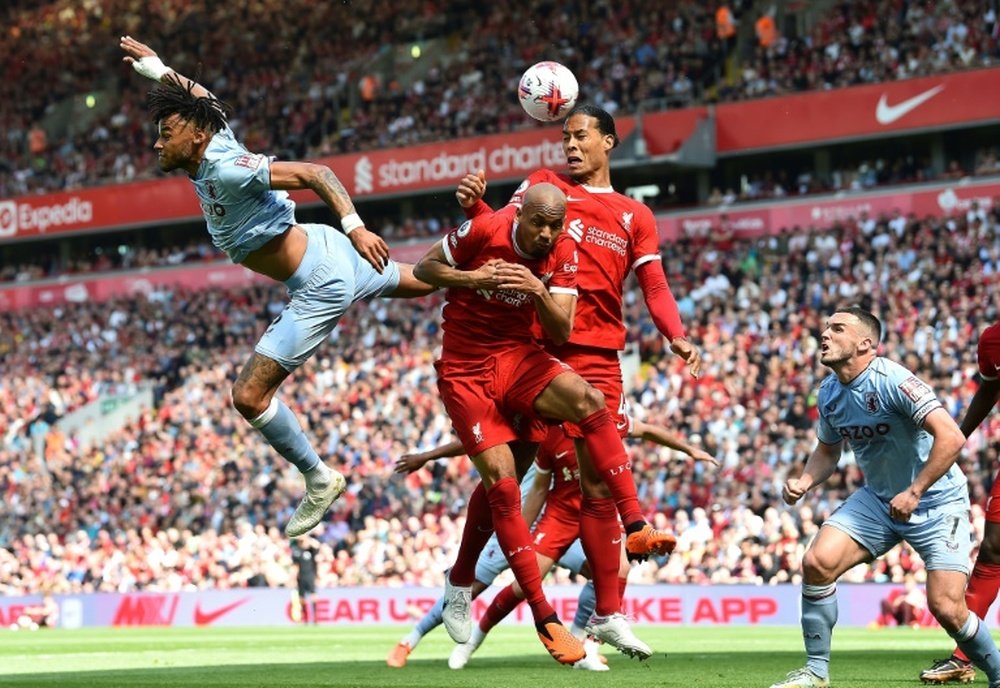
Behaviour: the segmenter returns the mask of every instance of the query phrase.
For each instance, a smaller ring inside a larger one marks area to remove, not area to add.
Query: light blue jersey
[[[264,155],[252,153],[236,140],[232,130],[227,126],[214,135],[205,152],[196,176],[192,179],[213,244],[228,255],[234,263],[241,263],[249,253],[259,248],[272,238],[285,232],[295,221],[294,214],[295,204],[285,191],[273,191],[270,186],[270,159]]]
[[[818,439],[827,444],[837,444],[843,439],[849,443],[866,480],[867,488],[886,503],[909,487],[926,463],[934,438],[922,428],[926,416],[942,406],[932,388],[903,366],[878,356],[860,375],[845,386],[835,375],[828,375],[821,384],[818,397],[819,420],[817,430]],[[954,464],[922,497],[919,507],[927,509],[949,501],[967,499],[966,477]]]

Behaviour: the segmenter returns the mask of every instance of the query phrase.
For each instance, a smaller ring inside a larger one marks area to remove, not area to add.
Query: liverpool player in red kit
[[[471,634],[470,599],[476,559],[493,530],[531,607],[540,639],[556,660],[569,665],[584,657],[583,645],[564,628],[542,592],[540,576],[527,525],[521,517],[517,470],[509,443],[521,439],[539,441],[542,437],[519,434],[513,419],[518,416],[541,417],[577,423],[585,432],[585,441],[592,451],[614,456],[621,465],[628,461],[601,393],[535,343],[532,324],[536,317],[548,338],[564,343],[572,332],[576,303],[577,251],[572,241],[562,233],[566,197],[551,184],[540,184],[524,195],[522,207],[466,222],[429,251],[413,269],[434,285],[448,288],[443,315],[442,355],[436,365],[440,393],[456,432],[483,480],[471,496],[460,554],[446,580],[443,622],[455,642],[466,642]]]
[[[625,330],[622,316],[624,281],[630,271],[635,271],[654,325],[669,339],[671,350],[686,361],[694,377],[700,373],[700,354],[687,338],[660,261],[655,221],[648,207],[614,191],[610,181],[610,152],[619,144],[614,121],[606,111],[593,105],[579,105],[570,112],[562,129],[568,176],[545,169],[534,172],[515,193],[510,205],[521,205],[525,193],[538,183],[556,184],[566,195],[565,233],[579,249],[579,297],[575,327],[567,343],[547,349],[602,392],[621,437],[628,429],[618,353],[625,345]],[[591,566],[597,597],[596,615],[588,629],[596,636],[628,653],[626,618],[618,612],[618,528],[616,508],[627,533],[626,548],[631,558],[641,558],[647,549],[645,541],[650,531],[639,506],[630,464],[609,453],[598,453],[578,442],[577,451],[584,497],[581,513],[581,540]],[[465,176],[456,194],[467,215],[474,218],[492,211],[481,199],[486,185],[482,174]],[[671,538],[657,553],[667,554],[675,544]],[[568,425],[568,433],[579,439],[582,430]]]
[[[984,536],[965,594],[968,608],[981,618],[985,618],[1000,589],[1000,473],[994,479],[986,510]],[[983,421],[1000,398],[1000,323],[995,323],[984,330],[980,336],[977,350],[978,368],[982,381],[971,401],[960,426],[965,436],[969,437]],[[951,657],[936,661],[919,676],[926,683],[971,682],[975,676],[975,668],[962,651],[956,647]]]

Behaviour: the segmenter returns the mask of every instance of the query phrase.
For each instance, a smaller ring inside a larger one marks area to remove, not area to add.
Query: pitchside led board
[[[100,594],[55,596],[60,608],[60,624],[63,628],[146,626],[282,626],[293,625],[291,590],[255,589],[169,593]],[[796,585],[761,586],[745,585],[630,585],[623,610],[641,625],[773,625],[794,626],[799,623],[800,588]],[[320,624],[413,624],[413,610],[424,612],[433,605],[440,591],[426,588],[340,588],[318,590],[315,621]],[[891,600],[904,592],[903,585],[879,584],[842,584],[838,586],[839,626],[868,626],[879,618],[882,600]],[[579,589],[575,586],[548,586],[545,591],[561,618],[574,617]],[[41,601],[37,596],[0,598],[0,623],[7,627],[16,620],[24,607]],[[473,616],[480,619],[496,589],[490,589],[473,603]],[[504,623],[531,624],[530,613],[523,604]],[[1000,625],[996,605],[986,618],[992,626]],[[927,613],[926,624],[933,625],[933,619]]]

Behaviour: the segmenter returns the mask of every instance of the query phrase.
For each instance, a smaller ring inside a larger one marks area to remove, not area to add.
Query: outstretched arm
[[[710,463],[718,467],[718,461],[707,452],[691,445],[662,427],[633,419],[632,428],[629,436],[643,439],[682,452],[696,461]]]
[[[409,474],[414,472],[422,467],[429,462],[440,458],[453,457],[461,455],[465,453],[464,447],[460,441],[456,440],[449,443],[438,446],[428,451],[405,455],[398,460],[395,465],[394,472]]]
[[[699,350],[687,339],[680,317],[676,301],[668,285],[662,265],[658,259],[648,261],[637,267],[635,272],[648,309],[656,327],[670,342],[671,351],[685,360],[693,377],[699,378],[701,370],[701,360]]]
[[[179,79],[184,86],[191,86],[193,95],[197,97],[215,97],[206,88],[194,81],[178,73],[164,64],[155,51],[148,46],[127,35],[120,38],[120,46],[126,54],[123,61],[130,65],[140,74],[154,81],[162,82],[163,77],[169,74]]]
[[[371,264],[375,270],[381,273],[389,258],[388,247],[382,238],[366,229],[363,222],[356,212],[352,201],[345,188],[333,171],[327,166],[303,162],[275,162],[270,165],[271,188],[279,190],[295,190],[310,189],[320,197],[324,202],[340,219],[342,227],[357,252]]]

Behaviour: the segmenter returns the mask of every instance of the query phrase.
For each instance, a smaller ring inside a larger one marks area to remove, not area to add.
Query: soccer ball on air
[[[578,83],[572,72],[562,64],[551,61],[542,61],[528,68],[521,77],[518,88],[518,95],[520,103],[525,112],[535,119],[548,122],[562,119],[575,104],[578,96]]]

